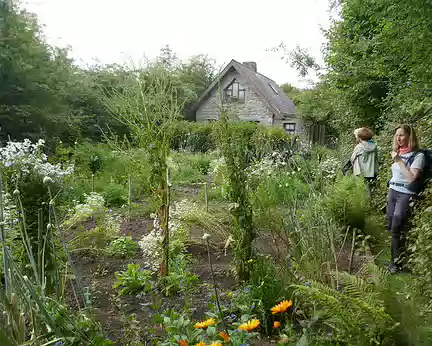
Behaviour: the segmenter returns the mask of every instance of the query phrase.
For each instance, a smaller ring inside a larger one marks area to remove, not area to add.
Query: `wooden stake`
[[[205,196],[206,212],[210,211],[209,210],[209,198],[208,185],[206,181],[205,186]]]
[[[356,229],[353,229],[353,236],[351,250],[349,261],[348,273],[351,274],[352,263],[353,261],[354,253],[355,241],[356,233]]]
[[[170,180],[170,169],[171,168],[167,167],[166,186],[166,203],[164,207],[164,214],[163,227],[164,237],[163,242],[164,250],[163,248],[164,254],[164,264],[163,262],[164,270],[163,275],[168,277],[169,273],[169,229],[168,225],[169,221],[169,216],[170,194],[170,189],[171,185]]]
[[[128,186],[128,217],[130,220],[131,216],[132,198],[132,175],[129,175]]]

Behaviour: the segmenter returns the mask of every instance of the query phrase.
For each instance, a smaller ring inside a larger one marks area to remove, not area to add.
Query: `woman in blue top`
[[[409,215],[410,204],[411,198],[416,194],[409,189],[409,184],[416,181],[419,178],[425,162],[424,153],[417,152],[419,148],[417,138],[414,130],[410,125],[402,124],[397,127],[394,137],[392,157],[394,161],[392,168],[392,177],[389,183],[390,190],[388,196],[388,229],[391,234],[391,250],[392,256],[389,270],[393,273],[402,270],[402,260],[405,252],[406,232],[406,228]]]

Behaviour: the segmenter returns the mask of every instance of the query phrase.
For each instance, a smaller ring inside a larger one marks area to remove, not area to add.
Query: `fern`
[[[374,291],[372,284],[367,283],[364,279],[344,273],[339,273],[339,276],[344,284],[344,290],[340,292],[328,286],[318,282],[312,282],[310,286],[297,285],[293,286],[299,300],[299,304],[306,307],[310,307],[313,312],[317,309],[323,311],[321,318],[323,324],[330,327],[336,331],[336,335],[339,341],[352,343],[354,339],[358,341],[354,344],[368,344],[379,343],[381,340],[381,336],[391,331],[395,325],[390,315],[386,313],[382,302],[379,297],[379,293]]]

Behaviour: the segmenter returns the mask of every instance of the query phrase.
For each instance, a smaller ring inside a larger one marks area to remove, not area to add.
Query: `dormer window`
[[[276,89],[275,86],[274,86],[270,83],[268,83],[268,84],[273,91],[276,95],[279,95],[279,93]]]
[[[224,90],[224,100],[230,102],[244,102],[245,100],[245,89],[235,78]]]

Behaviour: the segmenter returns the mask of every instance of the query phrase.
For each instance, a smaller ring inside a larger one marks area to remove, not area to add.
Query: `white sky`
[[[281,54],[265,50],[277,45],[282,41],[291,49],[298,45],[309,49],[314,56],[320,58],[320,50],[324,39],[320,31],[320,26],[327,28],[329,24],[328,4],[327,0],[220,0],[216,1],[180,0],[161,0],[157,1],[143,0],[22,0],[23,5],[28,11],[36,13],[49,43],[62,47],[68,46],[72,47],[72,57],[80,64],[92,64],[96,60],[102,63],[122,63],[131,58],[136,62],[145,57],[152,59],[158,55],[160,48],[168,44],[180,59],[185,59],[195,54],[204,53],[217,60],[218,66],[224,65],[234,58],[239,61],[256,61],[259,72],[271,78],[280,84],[287,82],[299,86],[306,86],[306,82],[281,58]]]

